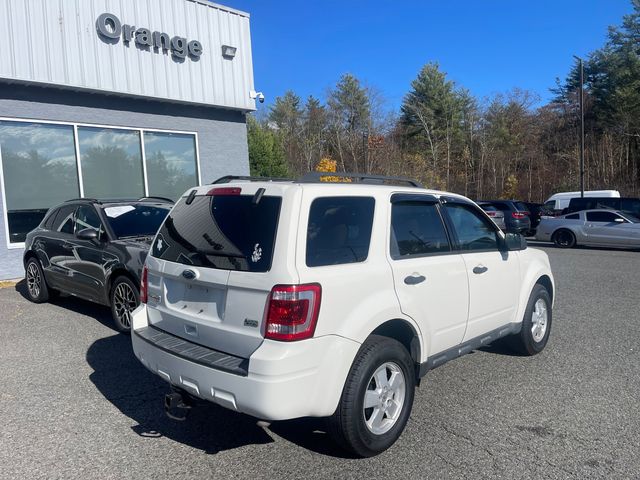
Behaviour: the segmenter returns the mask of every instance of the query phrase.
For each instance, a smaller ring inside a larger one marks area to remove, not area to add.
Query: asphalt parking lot
[[[325,438],[320,420],[307,419],[277,423],[263,429],[256,420],[212,405],[197,407],[186,422],[175,422],[165,418],[161,403],[168,386],[141,366],[132,354],[129,336],[117,334],[111,327],[109,309],[64,296],[52,304],[35,305],[26,300],[21,286],[0,289],[0,478],[399,478],[636,478],[640,469],[640,317],[637,287],[640,283],[640,252],[585,249],[563,251],[547,247],[558,286],[551,341],[543,354],[531,358],[515,356],[497,346],[475,352],[429,373],[417,392],[412,416],[404,434],[390,450],[372,459],[348,459]]]

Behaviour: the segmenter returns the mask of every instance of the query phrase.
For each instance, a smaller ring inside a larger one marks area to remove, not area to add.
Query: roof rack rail
[[[228,183],[234,180],[244,180],[252,182],[258,182],[262,181],[267,182],[294,182],[291,178],[264,177],[254,176],[244,176],[232,175],[228,175],[219,178],[210,184],[217,184]]]
[[[93,198],[83,197],[79,197],[77,198],[69,199],[64,201],[64,203],[72,202],[77,201],[88,201],[97,203],[101,204],[102,202],[103,201]]]
[[[171,199],[167,197],[157,196],[146,196],[139,198],[138,201],[149,200],[157,200],[164,201],[168,202],[175,203],[174,200]]]
[[[418,188],[424,188],[424,186],[418,181],[405,177],[401,177],[377,175],[343,172],[309,172],[301,177],[299,180],[300,183],[306,183],[327,182],[322,178],[331,177],[347,178],[360,183],[377,184],[394,184],[407,185]]]

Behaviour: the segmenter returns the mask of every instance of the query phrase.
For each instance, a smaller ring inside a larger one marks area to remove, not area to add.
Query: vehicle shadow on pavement
[[[94,319],[112,330],[116,331],[111,314],[111,309],[107,306],[101,305],[73,296],[59,293],[49,299],[48,303]],[[27,291],[26,280],[22,280],[15,285],[15,290],[25,299],[30,300]]]
[[[136,434],[150,439],[164,437],[211,454],[252,444],[264,444],[275,442],[269,432],[257,424],[257,419],[225,409],[209,402],[198,403],[184,422],[169,419],[164,412],[163,406],[164,394],[171,392],[168,384],[147,370],[134,356],[129,335],[115,335],[95,341],[86,352],[86,359],[93,372],[89,378],[103,396],[125,415],[138,423],[131,428]],[[317,419],[301,419],[271,424],[270,428],[275,434],[304,448],[327,455],[345,456],[322,431],[322,421]]]

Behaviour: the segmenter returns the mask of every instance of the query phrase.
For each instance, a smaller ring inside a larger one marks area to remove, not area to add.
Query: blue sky
[[[311,94],[323,99],[328,88],[334,84],[342,73],[349,72],[381,91],[390,108],[397,108],[420,68],[429,61],[437,61],[450,78],[480,98],[519,87],[537,93],[543,102],[552,97],[548,89],[554,86],[556,77],[565,78],[573,60],[572,55],[585,55],[604,44],[608,25],[620,24],[623,15],[632,11],[629,0],[452,0],[358,1],[312,0],[303,1],[283,0],[220,0],[224,4],[250,13],[254,64],[255,86],[266,95],[266,105],[290,88],[304,98]]]

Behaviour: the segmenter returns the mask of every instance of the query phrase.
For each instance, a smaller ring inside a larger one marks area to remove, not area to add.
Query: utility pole
[[[584,198],[584,76],[583,59],[580,57],[573,55],[579,61],[580,75],[579,97],[580,117],[580,184],[581,198]]]

